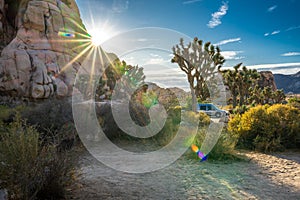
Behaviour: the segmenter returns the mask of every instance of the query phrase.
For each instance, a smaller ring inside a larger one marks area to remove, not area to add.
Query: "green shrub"
[[[33,103],[32,105],[27,106],[27,109],[22,112],[21,111],[22,118],[28,119],[27,120],[28,124],[33,125],[35,125],[39,131],[39,132],[43,132],[44,130],[48,129],[56,131],[59,131],[61,127],[67,123],[73,122],[72,107],[70,99],[57,99],[53,98],[51,99],[45,100],[42,102]]]
[[[0,105],[0,121],[6,121],[4,122],[12,121],[14,117],[16,112],[22,112],[26,110],[26,108],[22,105],[9,106],[7,105]]]
[[[167,118],[163,128],[162,129],[159,133],[154,136],[153,137],[152,139],[158,142],[159,145],[163,146],[169,143],[174,137],[177,134],[181,120],[181,107],[179,106],[175,106],[177,107],[172,107],[167,110],[168,117]]]
[[[191,111],[186,111],[182,113],[182,118],[186,120],[183,122],[185,127],[184,127],[186,131],[190,131],[188,126],[194,126],[198,121],[198,131],[196,136],[189,138],[185,141],[186,145],[195,144],[200,148],[205,138],[206,131],[210,122],[210,117],[203,112],[196,113]],[[236,138],[231,135],[225,130],[224,130],[221,135],[218,141],[212,150],[209,154],[209,159],[214,160],[226,160],[237,159],[237,156],[235,154],[234,149],[236,142]],[[179,123],[175,124],[171,117],[171,119],[167,119],[167,121],[164,127],[161,132],[161,136],[159,142],[160,140],[164,146],[174,137],[178,130]],[[195,153],[190,150],[188,153],[188,157],[199,159]],[[177,118],[176,123],[180,116],[176,115],[170,115]],[[175,107],[174,110],[178,112],[177,107]]]
[[[294,97],[289,99],[288,100],[288,105],[290,105],[296,108],[300,109],[300,98]]]
[[[12,113],[12,109],[7,106],[1,105],[0,106],[0,121],[4,121],[8,120]]]
[[[62,198],[64,194],[64,188],[71,180],[72,165],[71,158],[66,156],[65,154],[57,154],[56,147],[52,145],[42,146],[39,133],[33,126],[29,126],[24,122],[22,122],[19,115],[17,115],[16,120],[8,125],[6,125],[1,122],[0,127],[0,175],[1,187],[6,188],[8,191],[10,199],[33,199],[37,198],[48,199],[55,199]]]
[[[251,108],[242,115],[236,115],[229,121],[228,128],[232,135],[238,138],[238,145],[243,148],[253,149],[265,152],[272,151],[282,150],[286,148],[295,148],[297,145],[297,138],[299,138],[300,129],[300,125],[299,120],[300,114],[299,109],[286,105],[275,104],[271,106],[267,105],[261,106],[261,105]]]
[[[20,112],[23,119],[26,119],[27,123],[28,124],[36,127],[37,131],[40,133],[40,137],[44,144],[59,144],[60,141],[66,139],[74,139],[78,138],[77,132],[75,131],[73,119],[72,110],[70,99],[58,99],[52,98],[54,99],[44,100],[43,102],[33,103],[25,109]]]
[[[184,123],[193,126],[198,122],[198,129],[201,129],[207,127],[210,123],[210,119],[208,115],[202,112],[196,113],[191,111],[187,111],[181,112],[181,107],[179,106],[175,106],[177,107],[173,107],[168,110],[168,117],[165,124],[163,128],[160,132],[155,138],[161,145],[165,145],[169,143],[175,136],[177,134],[180,123]],[[181,121],[184,120],[186,121]]]
[[[248,106],[244,105],[240,106],[238,106],[234,108],[232,112],[234,113],[232,114],[242,114],[246,112],[249,108]]]
[[[234,160],[240,160],[235,151],[236,139],[236,138],[229,134],[227,130],[225,129],[224,129],[221,134],[217,142],[213,148],[209,153],[208,155],[209,160],[217,161]],[[200,129],[197,134],[193,141],[187,142],[189,144],[194,144],[200,148],[202,146],[206,133],[205,129]],[[196,153],[191,150],[189,150],[187,155],[191,158],[199,160],[199,159]]]
[[[290,106],[277,104],[272,106],[267,109],[268,114],[273,121],[273,125],[276,127],[272,130],[275,130],[274,133],[273,137],[275,137],[275,139],[279,140],[281,145],[285,148],[295,148],[297,144],[297,140],[300,136],[300,125],[299,120],[300,114],[300,110]]]

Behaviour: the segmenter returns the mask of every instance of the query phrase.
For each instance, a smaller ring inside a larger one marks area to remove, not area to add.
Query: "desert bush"
[[[34,126],[30,126],[21,120],[20,115],[17,115],[15,121],[14,121],[8,125],[1,122],[0,127],[0,177],[1,187],[6,188],[8,191],[10,199],[33,199],[37,198],[41,199],[58,199],[64,197],[64,187],[71,182],[71,173],[73,169],[71,158],[63,154],[58,154],[55,146],[52,145],[42,146],[42,142],[40,139],[40,134]]]
[[[21,105],[9,105],[11,106],[5,105],[0,105],[0,121],[9,122],[13,121],[13,119],[15,116],[16,112],[22,112],[26,110],[25,106]]]
[[[300,109],[300,98],[294,97],[289,99],[288,100],[288,105],[290,105],[296,108]]]
[[[165,145],[167,144],[174,138],[178,131],[180,125],[187,126],[187,127],[191,125],[192,126],[196,123],[198,123],[198,129],[205,129],[210,123],[210,119],[208,115],[202,112],[196,113],[191,111],[187,111],[181,112],[181,107],[179,106],[175,106],[177,107],[173,107],[168,110],[168,117],[164,126],[162,130],[155,137],[155,138],[161,145]],[[181,116],[182,114],[182,118],[186,121],[182,121]],[[188,127],[187,130],[188,132]]]
[[[40,134],[40,137],[44,144],[57,144],[66,139],[68,140],[70,139],[80,141],[75,139],[78,138],[77,132],[76,132],[73,119],[72,108],[71,104],[70,99],[61,99],[51,98],[53,99],[46,100],[42,102],[37,102],[29,104],[25,109],[20,112],[23,119],[26,119],[28,125],[35,126],[37,130]]]
[[[268,114],[270,115],[271,119],[274,119],[273,123],[276,127],[274,134],[274,138],[275,137],[280,140],[280,144],[285,148],[292,148],[296,147],[297,141],[297,137],[299,137],[300,135],[300,125],[299,120],[300,114],[300,110],[290,106],[277,104],[272,106],[267,109]]]
[[[241,106],[237,106],[232,110],[233,114],[242,114],[246,112],[249,108],[249,106],[243,105]]]
[[[201,128],[209,125],[210,123],[210,118],[207,114],[203,112],[199,112],[198,114],[199,118],[199,128]]]
[[[230,134],[229,133],[226,129],[223,129],[223,130],[217,142],[213,148],[209,153],[208,156],[209,160],[216,161],[240,160],[241,158],[236,154],[235,150],[235,146],[237,142],[235,137]],[[199,129],[198,133],[192,141],[187,142],[187,144],[194,144],[200,148],[202,145],[205,138],[206,133],[206,129]],[[199,159],[196,153],[191,150],[190,149],[187,153],[188,157],[193,159],[200,160]]]
[[[72,122],[73,122],[72,107],[70,100],[71,99],[61,99],[51,98],[53,99],[46,100],[42,102],[32,103],[32,105],[29,105],[25,111],[21,112],[22,118],[28,119],[27,120],[28,124],[33,125],[35,125],[39,131],[40,132],[44,131],[45,129],[49,129],[57,131],[61,129],[61,127],[67,123]]]
[[[300,125],[299,120],[300,114],[299,109],[286,105],[275,104],[271,106],[267,105],[261,106],[261,105],[251,108],[242,115],[236,115],[229,121],[228,128],[230,132],[238,138],[238,145],[244,148],[253,149],[265,152],[272,151],[282,150],[286,148],[293,148],[297,147],[297,138],[299,138],[300,129]]]
[[[8,120],[12,113],[12,109],[7,106],[3,105],[0,105],[0,121],[4,121]]]
[[[164,126],[161,131],[154,136],[153,137],[152,139],[158,142],[159,145],[163,146],[167,144],[174,138],[178,131],[181,120],[181,108],[180,106],[176,106],[174,107],[170,107],[167,111],[167,115],[168,115],[165,123]]]

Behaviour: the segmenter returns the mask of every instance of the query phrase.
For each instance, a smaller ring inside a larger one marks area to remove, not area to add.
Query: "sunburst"
[[[106,21],[102,24],[100,23],[96,25],[94,20],[91,16],[91,23],[86,25],[87,29],[80,24],[73,20],[70,20],[79,32],[76,32],[69,29],[63,29],[59,31],[58,35],[60,39],[52,40],[52,42],[63,43],[70,43],[75,45],[70,49],[71,53],[72,51],[78,52],[76,56],[72,60],[62,67],[59,73],[63,72],[67,69],[72,66],[72,64],[83,58],[87,58],[93,60],[92,65],[92,73],[94,73],[95,64],[96,65],[105,63],[103,59],[107,60],[108,57],[104,51],[102,50],[100,45],[111,37],[117,33],[109,23],[110,22]],[[103,55],[104,52],[104,57]],[[110,62],[112,61],[107,61]]]

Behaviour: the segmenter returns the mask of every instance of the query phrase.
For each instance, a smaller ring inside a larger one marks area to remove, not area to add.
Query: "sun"
[[[91,36],[91,41],[94,46],[98,46],[100,45],[111,37],[111,33],[108,31],[97,29],[93,29],[89,31],[89,33]]]

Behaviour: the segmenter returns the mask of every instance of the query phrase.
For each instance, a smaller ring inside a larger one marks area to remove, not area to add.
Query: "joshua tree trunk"
[[[191,86],[190,86],[192,98],[192,111],[195,112],[197,111],[197,100],[195,92],[195,89]]]
[[[237,96],[235,95],[233,95],[233,107],[234,109],[237,105]]]

